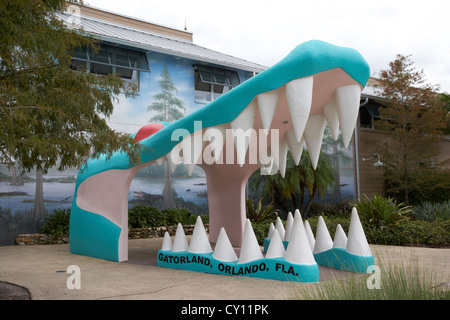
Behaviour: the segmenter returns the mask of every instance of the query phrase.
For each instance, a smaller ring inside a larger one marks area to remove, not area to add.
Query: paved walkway
[[[69,253],[69,245],[0,246],[0,281],[16,285],[28,289],[31,299],[69,300],[84,299],[143,299],[174,300],[189,299],[242,300],[249,299],[254,300],[291,299],[290,293],[294,285],[314,286],[318,284],[296,284],[285,282],[244,277],[227,276],[161,268],[156,266],[156,254],[162,243],[162,238],[129,240],[129,261],[120,263],[107,261]],[[415,260],[432,272],[442,274],[443,281],[450,281],[450,249],[409,248],[382,246],[370,246],[377,262],[396,262],[400,260],[407,264]],[[81,289],[67,289],[67,280],[70,275],[65,272],[70,265],[80,266],[81,276]],[[321,282],[336,278],[344,278],[355,274],[320,266]]]

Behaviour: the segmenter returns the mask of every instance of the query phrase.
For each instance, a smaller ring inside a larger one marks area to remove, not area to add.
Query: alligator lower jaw
[[[333,243],[323,220],[319,220],[315,241],[308,224],[302,221],[299,211],[296,209],[295,218],[290,213],[285,228],[277,219],[277,230],[271,225],[269,236],[264,242],[265,258],[262,253],[249,220],[246,221],[244,236],[238,258],[227,236],[226,231],[222,227],[214,252],[209,243],[207,235],[200,217],[198,217],[190,243],[186,239],[182,226],[178,226],[173,244],[168,232],[166,232],[161,250],[158,252],[157,265],[162,267],[226,275],[244,276],[286,281],[305,282],[318,282],[320,277],[319,264],[325,266],[353,272],[366,273],[368,267],[375,263],[363,231],[356,209],[352,210],[349,234],[349,241],[339,225]],[[282,241],[280,234],[288,241]]]

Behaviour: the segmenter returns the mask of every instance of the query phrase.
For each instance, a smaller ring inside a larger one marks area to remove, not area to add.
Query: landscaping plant
[[[41,233],[52,235],[54,237],[58,237],[70,234],[69,233],[69,229],[70,215],[71,209],[55,209],[52,214],[45,218],[45,222],[41,229]]]
[[[393,199],[389,197],[385,198],[375,194],[370,200],[366,195],[364,200],[354,203],[355,208],[357,209],[361,219],[367,224],[374,227],[383,227],[389,225],[393,225],[397,224],[401,221],[407,219],[407,215],[412,211],[412,207],[408,206],[403,203],[398,203]]]

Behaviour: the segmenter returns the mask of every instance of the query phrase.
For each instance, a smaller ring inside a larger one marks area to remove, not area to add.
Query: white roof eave
[[[157,52],[207,63],[258,73],[264,71],[268,67],[199,46],[189,41],[174,38],[122,25],[108,21],[97,19],[91,17],[81,16],[80,21],[79,19],[83,34],[89,35],[100,41],[105,41],[149,51]],[[67,22],[70,16],[59,12],[58,16],[63,20]]]
[[[123,39],[105,36],[100,34],[88,33],[98,40],[115,43],[122,45],[141,49],[143,50],[161,53],[189,59],[213,64],[227,67],[234,68],[246,71],[259,73],[263,71],[268,68],[264,66],[258,67],[254,67],[242,64],[234,63],[229,62],[224,60],[216,59],[210,57],[183,52],[178,50],[174,50],[162,47],[154,46],[137,42],[132,41],[128,41]]]

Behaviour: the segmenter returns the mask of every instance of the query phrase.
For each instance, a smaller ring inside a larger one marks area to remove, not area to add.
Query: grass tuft
[[[379,268],[379,282],[375,282],[375,274],[358,274],[346,273],[345,279],[337,279],[325,281],[312,285],[307,286],[297,283],[291,285],[289,293],[289,299],[308,300],[450,300],[450,284],[445,271],[445,266],[440,262],[426,265],[418,260],[417,255],[411,253],[410,258],[406,258],[397,252],[391,252],[387,255],[375,255],[375,260]],[[379,289],[375,288],[369,289],[370,284],[374,284],[379,283]],[[442,266],[442,270],[438,269]]]

